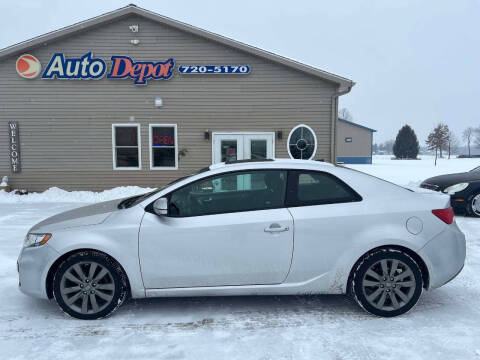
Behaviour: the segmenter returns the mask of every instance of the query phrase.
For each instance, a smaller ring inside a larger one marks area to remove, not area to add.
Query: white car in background
[[[423,290],[438,287],[453,279],[463,268],[465,257],[465,237],[456,225],[448,196],[434,192],[418,193],[357,171],[320,162],[296,160],[268,160],[217,164],[151,193],[79,208],[49,218],[34,226],[28,233],[18,260],[20,290],[29,295],[42,298],[54,298],[65,312],[79,319],[96,319],[109,315],[127,298],[197,296],[325,294],[350,294],[362,308],[375,315],[390,317],[405,313],[416,304]]]

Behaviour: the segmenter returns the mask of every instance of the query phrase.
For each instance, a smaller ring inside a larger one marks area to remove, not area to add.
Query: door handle
[[[282,227],[282,226],[277,223],[273,223],[268,227],[263,230],[266,232],[273,233],[277,233],[282,232],[289,231],[289,227],[287,226]]]

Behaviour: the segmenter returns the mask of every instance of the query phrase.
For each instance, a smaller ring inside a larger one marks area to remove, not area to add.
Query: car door
[[[147,211],[142,221],[139,234],[139,254],[143,279],[146,289],[159,288],[270,284],[277,284],[283,282],[289,272],[293,248],[293,220],[285,205],[287,170],[256,170],[222,174],[196,181],[172,192],[167,196],[169,203],[168,215],[163,217]]]
[[[362,198],[351,187],[330,173],[320,171],[297,170],[289,172],[289,186],[287,198],[287,206],[294,219],[295,227],[295,251],[288,280],[290,282],[300,282],[321,276],[330,271],[341,256],[352,247],[357,234],[370,224],[372,219],[364,212]]]

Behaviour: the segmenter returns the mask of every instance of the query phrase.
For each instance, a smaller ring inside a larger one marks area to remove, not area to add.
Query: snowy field
[[[365,313],[344,296],[200,298],[154,299],[129,301],[108,319],[86,322],[66,317],[53,301],[32,299],[20,293],[17,288],[16,260],[25,234],[32,225],[46,217],[84,204],[144,191],[136,187],[115,189],[101,194],[83,193],[66,193],[54,188],[45,194],[36,194],[20,197],[0,192],[0,359],[79,359],[84,357],[102,359],[362,359],[480,359],[480,219],[457,217],[457,222],[467,237],[467,261],[464,270],[454,281],[439,289],[424,293],[418,305],[407,315],[391,319],[376,318]],[[413,185],[430,176],[444,173],[466,171],[480,164],[480,160],[462,159],[441,160],[435,169],[431,156],[415,161],[393,161],[383,156],[374,158],[374,165],[356,165],[355,168],[403,185]]]
[[[474,168],[480,166],[480,158],[475,159],[471,158],[460,159],[454,158],[449,159],[443,158],[437,160],[437,167],[435,165],[433,156],[420,156],[420,160],[392,160],[392,155],[380,155],[373,157],[373,164],[363,165],[347,165],[347,166],[370,174],[404,186],[413,186],[418,185],[427,178],[443,174],[465,172]]]

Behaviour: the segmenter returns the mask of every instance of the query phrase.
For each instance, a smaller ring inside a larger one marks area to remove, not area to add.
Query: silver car
[[[448,196],[426,190],[413,191],[356,171],[322,162],[298,160],[271,160],[217,164],[147,194],[83,207],[53,216],[34,226],[28,233],[18,260],[19,286],[24,293],[40,298],[55,299],[64,312],[79,319],[95,319],[108,316],[128,298],[196,296],[324,294],[348,294],[365,310],[375,315],[390,317],[405,313],[416,304],[423,290],[436,288],[453,279],[464,266],[466,245],[464,236],[455,223]]]

